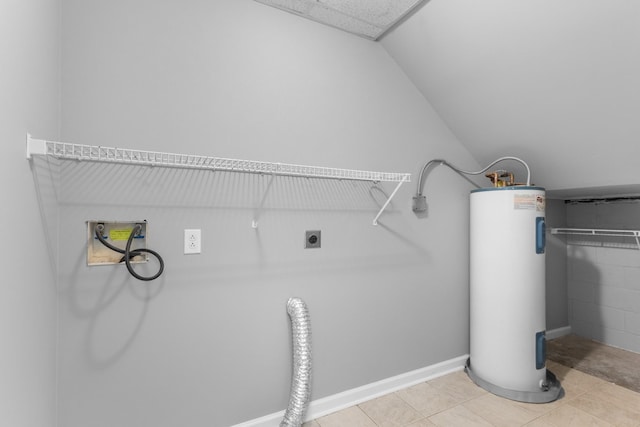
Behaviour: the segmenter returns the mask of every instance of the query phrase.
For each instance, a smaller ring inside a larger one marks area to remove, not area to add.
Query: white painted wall
[[[481,164],[507,154],[523,157],[533,169],[535,183],[569,197],[578,189],[595,188],[599,194],[640,193],[636,161],[640,153],[637,136],[640,132],[640,56],[635,54],[640,33],[640,2],[625,0],[569,0],[565,1],[545,0],[431,0],[414,15],[382,40],[383,44],[460,140]]]
[[[56,413],[55,368],[56,328],[56,278],[54,253],[48,238],[58,225],[54,208],[45,218],[40,202],[47,199],[47,188],[43,188],[35,177],[36,167],[31,168],[25,156],[25,137],[27,132],[57,137],[59,126],[59,2],[55,0],[8,0],[0,2],[0,141],[4,151],[0,159],[0,219],[3,225],[3,244],[0,250],[0,263],[3,277],[0,292],[0,424],[8,426],[33,427],[55,426]]]
[[[615,346],[640,353],[640,257],[634,239],[607,238],[603,237],[578,239],[571,237],[567,245],[568,263],[568,279],[570,323],[573,333]],[[567,204],[567,226],[579,228],[624,229],[639,230],[637,218],[640,213],[640,202],[583,203]]]
[[[468,183],[444,167],[433,171],[427,183],[429,218],[417,219],[410,210],[415,183],[403,186],[376,228],[370,224],[382,200],[381,191],[363,183],[277,178],[268,190],[269,177],[261,176],[63,162],[59,167],[60,243],[60,425],[67,427],[226,426],[285,409],[289,393],[291,361],[286,300],[293,295],[303,298],[309,306],[313,331],[314,371],[312,398],[317,399],[468,353]],[[415,173],[429,158],[442,157],[470,169],[478,166],[381,45],[245,0],[199,1],[195,0],[131,1],[64,0],[62,16],[62,139],[73,142],[347,168]],[[156,283],[143,284],[128,277],[123,267],[85,267],[86,219],[148,219],[150,246],[165,256],[166,272]],[[186,256],[181,253],[184,228],[202,228],[203,254]],[[302,250],[304,230],[322,229],[322,249]],[[257,231],[249,226],[257,213],[260,219]],[[393,186],[381,185],[387,194]]]

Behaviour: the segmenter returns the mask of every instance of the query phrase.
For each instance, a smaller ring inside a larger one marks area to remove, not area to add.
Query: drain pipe
[[[310,321],[307,306],[300,298],[290,298],[287,303],[287,311],[291,321],[293,350],[293,368],[290,398],[289,403],[280,427],[301,427],[310,396],[311,362],[311,340]]]

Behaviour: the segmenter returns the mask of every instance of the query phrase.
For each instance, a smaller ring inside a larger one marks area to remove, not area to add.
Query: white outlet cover
[[[197,254],[201,253],[201,243],[202,245],[201,236],[201,229],[184,229],[184,254]]]

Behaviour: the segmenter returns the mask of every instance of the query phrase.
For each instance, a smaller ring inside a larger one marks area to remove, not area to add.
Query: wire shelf
[[[625,230],[603,229],[590,229],[568,228],[551,228],[551,234],[577,235],[598,236],[625,237],[637,237],[640,235],[640,231],[632,230]]]
[[[26,155],[29,160],[35,155],[50,156],[58,159],[164,167],[262,174],[282,176],[380,182],[397,182],[397,186],[372,223],[377,226],[377,220],[403,183],[411,181],[411,174],[367,171],[269,162],[161,152],[88,145],[35,139],[28,134],[26,144]]]
[[[576,236],[607,237],[619,237],[624,238],[626,237],[635,239],[636,246],[640,251],[640,231],[636,230],[605,229],[594,229],[572,228],[551,228],[551,234],[558,235]]]
[[[357,170],[279,163],[172,153],[87,145],[34,139],[28,137],[27,146],[27,159],[34,155],[46,155],[61,159],[154,166],[197,169],[290,176],[382,182],[410,182],[411,175],[407,173],[394,173]]]

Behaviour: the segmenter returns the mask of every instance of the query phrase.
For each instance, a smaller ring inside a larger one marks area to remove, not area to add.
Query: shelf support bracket
[[[381,215],[391,201],[404,182],[406,182],[406,177],[405,179],[399,182],[392,193],[391,194],[378,213],[373,220],[373,225],[376,226],[378,225],[378,220]]]
[[[262,198],[258,206],[255,211],[254,217],[252,221],[252,228],[257,229],[258,227],[258,222],[263,209],[263,207],[276,175],[272,174],[266,189],[265,190]]]
[[[32,138],[28,132],[26,135],[26,158],[31,160],[33,155],[44,155],[47,153],[46,142],[45,140],[41,140]]]

